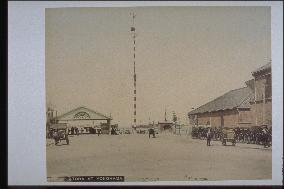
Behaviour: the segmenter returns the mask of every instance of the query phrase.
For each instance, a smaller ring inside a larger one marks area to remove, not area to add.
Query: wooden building
[[[246,82],[246,87],[238,89],[232,90],[217,98],[188,113],[188,116],[192,125],[198,126],[221,127],[245,127],[266,125],[271,126],[272,115],[271,114],[272,108],[271,103],[272,99],[271,82],[271,63],[270,63],[252,72],[253,79]]]
[[[208,103],[188,113],[189,117],[196,126],[224,127],[238,127],[249,126],[252,122],[250,114],[250,105],[249,101],[253,95],[253,91],[248,87],[242,88],[230,91]]]
[[[264,66],[252,72],[252,74],[254,78],[254,95],[250,101],[252,114],[253,124],[257,126],[263,125],[272,126],[272,82],[271,77],[272,79],[271,68],[271,63],[269,63]]]

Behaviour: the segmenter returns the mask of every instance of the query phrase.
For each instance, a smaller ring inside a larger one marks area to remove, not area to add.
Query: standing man
[[[71,135],[74,135],[74,127],[72,125],[71,130]]]
[[[154,139],[155,137],[155,132],[154,128],[150,128],[148,132],[149,132],[149,139],[152,134]]]
[[[209,127],[206,135],[207,139],[207,146],[210,146],[211,138],[211,130]]]
[[[101,126],[98,126],[97,129],[97,131],[98,137],[101,133]]]
[[[262,130],[262,138],[264,146],[264,148],[269,147],[269,140],[268,127],[267,128],[266,124]]]

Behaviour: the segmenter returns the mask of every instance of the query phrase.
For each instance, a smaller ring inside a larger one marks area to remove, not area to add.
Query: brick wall
[[[208,113],[204,113],[202,114],[198,114],[197,118],[198,120],[198,125],[207,125],[208,122],[210,122],[210,117]]]
[[[248,108],[247,110],[239,110],[239,114],[238,121],[240,123],[252,123],[253,121],[253,115],[252,110],[251,112]]]
[[[266,124],[270,126],[272,125],[272,105],[271,100],[267,100],[264,106],[263,102],[260,102],[253,104],[252,103],[251,110],[253,114],[252,119],[253,119],[252,121],[254,125],[261,125]]]
[[[219,113],[212,113],[211,118],[211,126],[214,127],[220,127],[221,125],[221,112],[217,112]]]
[[[199,114],[198,117],[198,125],[207,125],[207,123],[210,123],[210,116],[211,118],[211,126],[214,127],[220,127],[221,125],[221,117],[223,114],[224,126],[227,127],[237,127],[238,125],[238,111],[236,110],[226,110],[222,112],[221,111],[210,113],[212,114],[208,113]]]
[[[226,110],[228,111],[224,111],[224,126],[227,127],[237,127],[238,125],[238,114],[237,110]]]
[[[264,78],[256,78],[255,81],[255,100],[258,101],[263,99],[264,95],[264,87],[266,83],[266,79]]]
[[[263,99],[265,95],[265,98],[271,98],[272,92],[272,87],[271,89],[272,84],[271,75],[272,74],[268,73],[264,75],[261,75],[255,76],[255,100],[258,101],[264,100]]]
[[[253,112],[252,119],[253,124],[258,126],[263,124],[271,126],[272,124],[272,105],[271,100],[272,100],[271,96],[272,92],[271,84],[272,86],[271,76],[271,72],[269,73],[266,72],[258,75],[255,75],[255,97],[256,97],[254,102],[252,102],[251,109],[252,114]],[[265,103],[264,100],[264,96],[265,98]]]

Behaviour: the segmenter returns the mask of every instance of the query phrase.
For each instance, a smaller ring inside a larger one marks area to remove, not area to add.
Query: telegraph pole
[[[132,25],[131,30],[133,41],[133,74],[134,90],[134,109],[133,116],[134,114],[133,122],[133,126],[136,131],[136,125],[137,127],[136,122],[137,122],[136,115],[137,111],[136,113],[136,102],[137,98],[136,93],[137,92],[136,89],[136,81],[137,77],[136,72],[136,59],[135,55],[137,54],[135,54],[136,48],[135,50],[136,44],[135,45],[136,41],[136,36],[135,21],[135,17],[136,17],[135,13],[131,13],[133,23],[132,21]]]

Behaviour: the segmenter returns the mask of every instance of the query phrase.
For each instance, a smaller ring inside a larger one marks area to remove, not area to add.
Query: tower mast
[[[135,54],[136,48],[135,50],[136,44],[135,45],[136,41],[136,36],[135,21],[135,17],[136,17],[135,13],[131,13],[133,23],[132,24],[131,30],[133,41],[133,74],[134,90],[134,99],[133,97],[134,103],[134,109],[133,116],[134,114],[133,121],[133,126],[135,130],[136,128],[136,120],[137,122],[136,115],[136,99],[137,101],[136,94],[136,78],[137,80],[136,71],[136,59]]]

